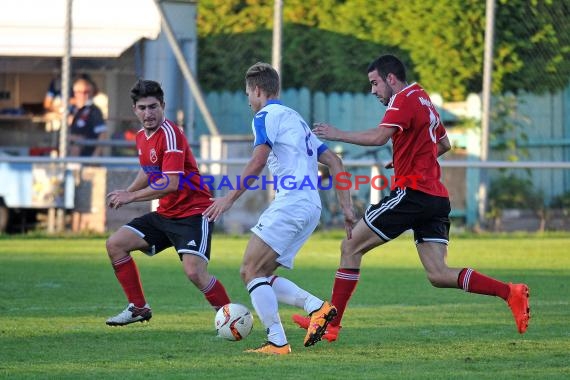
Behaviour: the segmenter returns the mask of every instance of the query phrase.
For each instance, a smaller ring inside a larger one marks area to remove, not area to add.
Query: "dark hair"
[[[99,91],[98,87],[94,80],[92,78],[90,74],[86,73],[82,73],[78,75],[74,82],[74,83],[79,81],[82,80],[86,81],[87,82],[91,85],[93,95],[97,95]]]
[[[387,77],[390,73],[394,74],[399,81],[404,82],[406,81],[406,77],[405,66],[396,56],[387,54],[379,57],[371,63],[368,67],[368,73],[376,70],[381,78],[385,81]]]
[[[245,77],[247,87],[253,87],[257,86],[264,91],[265,91],[268,96],[277,96],[280,90],[279,85],[279,75],[275,69],[270,64],[262,62],[258,62],[247,70]]]
[[[139,79],[133,86],[130,91],[130,96],[134,104],[142,98],[147,97],[155,97],[160,103],[164,103],[164,93],[162,89],[160,84],[156,81],[150,80]]]

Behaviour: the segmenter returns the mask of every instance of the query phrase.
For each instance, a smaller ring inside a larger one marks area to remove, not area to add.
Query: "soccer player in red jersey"
[[[368,206],[363,218],[354,227],[351,239],[342,240],[340,266],[336,272],[331,301],[337,308],[337,317],[331,321],[323,338],[332,341],[337,339],[343,314],[359,280],[362,257],[370,250],[394,239],[407,230],[412,229],[418,253],[432,286],[442,288],[458,288],[468,292],[501,297],[506,301],[512,312],[519,332],[524,333],[528,326],[530,315],[528,286],[524,284],[514,284],[502,282],[484,275],[470,268],[449,268],[446,263],[450,224],[449,220],[450,206],[447,189],[440,181],[441,171],[436,158],[450,149],[450,144],[439,116],[428,95],[417,83],[407,84],[404,64],[394,55],[382,55],[368,66],[368,78],[371,85],[371,91],[387,108],[384,116],[377,128],[356,132],[341,131],[330,125],[321,123],[316,123],[313,131],[317,136],[328,140],[339,141],[366,146],[382,146],[392,139],[393,147],[393,165],[396,178],[400,179],[393,191],[379,203]],[[309,318],[294,314],[293,320],[305,329]]]
[[[164,93],[159,83],[149,80],[138,80],[131,90],[134,112],[142,126],[135,139],[141,168],[129,188],[111,191],[107,196],[109,206],[115,209],[132,202],[160,199],[157,211],[148,213],[129,222],[114,233],[107,241],[106,248],[117,278],[127,297],[129,304],[124,311],[106,321],[107,325],[118,326],[149,320],[152,315],[144,295],[137,267],[130,253],[138,249],[151,256],[172,246],[176,249],[187,277],[202,293],[215,310],[231,302],[222,283],[206,271],[210,256],[211,237],[213,226],[201,213],[212,203],[210,190],[200,183],[200,176],[195,159],[182,130],[164,115]]]

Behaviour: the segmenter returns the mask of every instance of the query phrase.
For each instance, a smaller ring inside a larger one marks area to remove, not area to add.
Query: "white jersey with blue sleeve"
[[[292,109],[281,104],[280,100],[270,100],[261,110],[256,113],[252,122],[252,128],[254,136],[254,146],[265,144],[272,148],[268,158],[267,165],[274,178],[275,184],[270,185],[276,187],[276,199],[287,196],[293,199],[305,198],[320,206],[321,202],[318,190],[318,164],[317,159],[320,154],[329,148],[312,133],[310,128],[299,113]]]

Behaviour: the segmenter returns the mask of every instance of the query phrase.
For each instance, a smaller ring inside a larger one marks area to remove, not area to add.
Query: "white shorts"
[[[288,199],[281,198],[273,201],[260,217],[258,223],[250,229],[254,233],[274,250],[279,255],[277,262],[281,265],[289,269],[293,268],[293,262],[297,253],[316,228],[320,219],[321,207],[307,200],[296,200],[294,204]]]

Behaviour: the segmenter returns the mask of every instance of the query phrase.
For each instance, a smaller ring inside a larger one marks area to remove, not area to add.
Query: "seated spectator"
[[[83,140],[105,140],[107,137],[107,127],[101,109],[96,106],[93,102],[93,97],[95,89],[93,82],[85,77],[81,77],[73,83],[73,90],[75,102],[75,109],[69,131],[70,148],[69,153],[70,156],[101,156],[103,151],[103,146],[83,145],[79,143]]]

